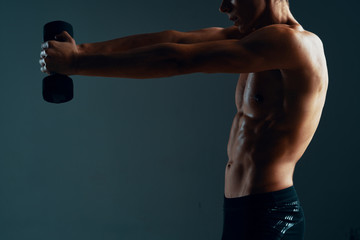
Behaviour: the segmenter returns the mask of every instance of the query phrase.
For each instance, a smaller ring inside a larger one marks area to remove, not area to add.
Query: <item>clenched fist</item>
[[[76,72],[76,66],[77,58],[79,54],[79,50],[74,39],[70,36],[68,32],[64,31],[55,37],[56,41],[50,41],[44,42],[41,46],[42,50],[40,54],[40,58],[39,62],[41,66],[41,71],[48,74],[55,73],[66,75],[74,75]]]

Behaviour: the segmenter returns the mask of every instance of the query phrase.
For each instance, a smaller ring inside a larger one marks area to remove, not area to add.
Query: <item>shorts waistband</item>
[[[241,197],[233,198],[226,198],[224,194],[224,208],[239,208],[239,206],[269,206],[278,205],[282,204],[286,202],[290,202],[299,201],[296,191],[293,185],[290,187],[276,191],[264,193],[254,194]]]

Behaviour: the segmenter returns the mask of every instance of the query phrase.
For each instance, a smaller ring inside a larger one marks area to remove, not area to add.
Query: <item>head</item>
[[[284,16],[287,15],[287,11],[289,11],[289,4],[288,0],[222,0],[220,11],[228,15],[231,21],[233,21],[236,26],[238,26],[240,31],[244,33],[248,32],[252,32],[260,27],[276,23],[281,23],[285,20]]]

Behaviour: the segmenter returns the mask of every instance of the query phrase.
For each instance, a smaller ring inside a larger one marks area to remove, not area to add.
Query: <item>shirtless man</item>
[[[235,25],[224,29],[215,27],[188,32],[181,32],[170,30],[157,33],[136,35],[103,42],[77,45],[65,31],[57,37],[65,42],[50,41],[42,45],[40,64],[44,73],[54,72],[70,75],[81,75],[128,78],[155,78],[200,72],[207,73],[240,73],[236,90],[235,101],[238,111],[233,122],[228,144],[228,160],[225,173],[224,218],[223,240],[236,239],[248,240],[303,239],[304,231],[304,216],[293,185],[293,174],[296,163],[301,157],[312,139],[320,119],[325,100],[328,83],[327,67],[322,42],[316,35],[303,29],[290,12],[289,3],[285,0],[223,0],[219,10],[226,14]]]

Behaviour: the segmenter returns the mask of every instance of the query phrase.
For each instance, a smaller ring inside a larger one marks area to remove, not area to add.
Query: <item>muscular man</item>
[[[296,163],[301,157],[312,139],[320,119],[325,100],[328,83],[327,67],[321,40],[314,34],[303,29],[290,12],[287,0],[222,0],[220,11],[227,14],[235,25],[227,28],[209,28],[188,32],[182,32],[170,30],[157,33],[136,35],[98,43],[76,45],[75,41],[65,32],[58,36],[63,42],[50,41],[43,44],[40,63],[42,72],[55,72],[70,75],[81,75],[128,78],[155,78],[200,72],[207,73],[240,73],[236,90],[235,101],[238,110],[233,122],[228,144],[228,160],[225,173],[224,218],[223,240],[235,239],[248,240],[303,239],[304,227],[304,216],[293,183],[293,174]]]

